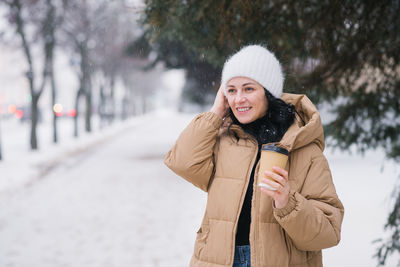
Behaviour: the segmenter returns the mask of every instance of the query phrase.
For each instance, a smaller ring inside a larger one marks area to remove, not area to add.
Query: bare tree
[[[123,25],[124,15],[121,8],[121,4],[115,2],[114,5],[107,5],[107,11],[103,14],[103,19],[93,37],[96,41],[96,46],[94,49],[94,54],[100,55],[95,58],[95,63],[97,70],[100,74],[101,80],[99,81],[100,99],[98,110],[100,117],[100,125],[101,127],[106,124],[112,123],[115,117],[115,84],[122,67],[123,58],[124,54],[124,50],[130,38],[130,32],[124,31],[128,26],[132,27],[132,24]]]
[[[46,0],[45,4],[47,9],[46,17],[44,21],[42,31],[41,31],[44,42],[44,48],[46,57],[45,59],[47,63],[47,69],[51,90],[51,99],[52,107],[54,107],[56,103],[57,91],[55,78],[54,67],[54,51],[56,43],[55,30],[56,32],[57,25],[61,20],[56,18],[56,8],[53,0]],[[58,142],[57,119],[56,113],[53,109],[53,142],[56,143]]]
[[[115,116],[115,87],[116,81],[120,78],[122,69],[124,68],[124,52],[127,46],[138,34],[135,29],[137,14],[127,13],[126,8],[123,1],[112,1],[100,0],[96,1],[86,0],[70,0],[66,9],[63,27],[66,37],[64,42],[70,49],[74,55],[78,66],[77,72],[79,79],[79,87],[76,94],[75,101],[75,108],[77,111],[74,124],[74,135],[78,137],[78,121],[80,114],[80,104],[83,99],[85,102],[85,130],[89,132],[92,128],[91,123],[92,111],[94,110],[92,102],[93,90],[99,90],[100,99],[98,109],[101,119],[111,121]]]
[[[95,57],[95,64],[98,72],[101,73],[100,90],[100,100],[98,108],[101,121],[101,125],[112,122],[116,115],[116,110],[115,87],[116,83],[122,79],[122,74],[126,71],[134,71],[126,64],[128,55],[127,50],[129,45],[140,36],[142,32],[139,27],[138,22],[139,14],[138,10],[128,9],[123,1],[117,1],[107,5],[107,9],[99,25],[98,30],[94,32],[94,38],[97,44],[93,51],[99,56]]]
[[[79,67],[77,71],[77,74],[79,78],[79,87],[76,93],[75,104],[76,114],[74,124],[74,136],[78,137],[78,121],[80,114],[80,101],[81,97],[84,97],[85,103],[85,130],[90,133],[92,129],[91,121],[92,113],[92,76],[94,72],[93,48],[96,44],[94,37],[94,33],[99,27],[98,21],[102,16],[104,11],[107,7],[107,1],[75,0],[69,1],[65,10],[65,19],[63,25],[63,32],[66,34],[65,43],[79,59]]]
[[[54,71],[54,51],[56,43],[55,31],[58,26],[59,19],[57,19],[56,4],[62,4],[64,0],[57,1],[47,0],[37,0],[33,1],[23,0],[5,0],[4,2],[9,9],[9,23],[14,26],[17,34],[21,40],[21,45],[28,67],[26,74],[28,81],[31,98],[31,115],[30,146],[33,150],[38,149],[37,132],[36,132],[39,116],[38,102],[47,84],[50,84],[52,95],[52,106],[54,106],[56,99],[56,85]],[[53,142],[58,142],[57,129],[57,119],[53,111]],[[35,69],[36,63],[42,59],[43,61],[43,67],[41,73]],[[37,45],[41,46],[42,54],[35,56],[32,52]],[[34,30],[27,31],[28,26]]]
[[[17,33],[21,39],[24,55],[28,65],[28,70],[26,73],[26,77],[28,80],[31,97],[31,122],[30,145],[31,149],[35,150],[38,149],[37,136],[36,128],[38,121],[38,102],[41,95],[45,86],[45,82],[48,75],[49,60],[49,54],[46,55],[45,65],[42,74],[42,80],[39,86],[36,86],[36,80],[37,76],[34,68],[34,59],[32,53],[33,41],[28,40],[28,35],[26,31],[26,27],[27,21],[23,14],[26,3],[21,0],[9,0],[5,2],[8,6],[10,11],[10,21],[15,27]]]
[[[44,17],[39,17],[36,23],[39,27],[40,37],[42,39],[45,58],[45,67],[44,71],[48,73],[45,79],[47,78],[47,82],[51,89],[51,99],[52,107],[54,107],[56,103],[57,95],[57,90],[56,86],[54,66],[55,56],[56,37],[56,32],[61,23],[63,18],[59,12],[57,12],[57,9],[60,10],[64,4],[63,2],[51,0],[43,0],[41,1],[36,1],[37,9],[41,10],[45,10]],[[56,143],[58,142],[57,120],[56,112],[52,109],[53,121],[53,142]]]

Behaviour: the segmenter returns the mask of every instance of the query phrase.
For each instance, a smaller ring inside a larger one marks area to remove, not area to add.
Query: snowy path
[[[112,141],[84,152],[66,161],[49,175],[30,186],[0,195],[0,266],[7,267],[101,266],[187,266],[192,251],[196,230],[201,219],[205,194],[195,189],[182,179],[177,179],[162,163],[164,155],[181,129],[171,127],[169,119],[157,117],[149,124],[142,123],[129,131],[116,135]]]
[[[193,116],[172,114],[164,115],[157,114],[116,132],[112,136],[69,155],[43,178],[24,185],[0,192],[0,267],[52,267],[56,266],[81,267],[123,267],[127,266],[150,267],[179,267],[188,266],[196,233],[204,211],[206,194],[172,173],[162,163],[164,154],[172,145],[180,132]],[[376,261],[371,258],[374,251],[371,241],[380,237],[389,207],[387,197],[393,187],[396,170],[392,165],[387,165],[384,172],[380,172],[382,154],[370,153],[364,157],[326,151],[338,193],[346,208],[342,239],[339,246],[324,251],[324,267],[375,266]]]

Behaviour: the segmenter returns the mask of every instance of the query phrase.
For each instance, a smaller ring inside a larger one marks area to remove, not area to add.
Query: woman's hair
[[[243,124],[238,121],[229,107],[229,115],[232,120],[228,127],[228,132],[230,132],[230,127],[234,124],[238,125],[242,127],[244,131],[250,134],[257,139],[259,145],[272,142],[279,142],[287,130],[293,122],[295,117],[295,109],[293,105],[286,103],[282,100],[273,96],[269,91],[264,88],[265,95],[268,102],[268,106],[266,115],[260,118],[253,122],[247,124]]]

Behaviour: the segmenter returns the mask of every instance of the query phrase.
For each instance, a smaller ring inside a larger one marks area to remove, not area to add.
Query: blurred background
[[[206,195],[171,172],[163,164],[163,158],[182,130],[196,114],[210,109],[219,86],[222,65],[228,56],[246,44],[263,44],[275,53],[284,68],[286,92],[306,94],[319,108],[323,120],[327,144],[326,155],[330,164],[338,194],[345,206],[342,240],[338,246],[324,251],[324,266],[400,266],[400,193],[399,189],[400,133],[400,0],[306,1],[278,0],[265,1],[119,0],[0,0],[0,266],[188,266],[197,230],[204,212]]]

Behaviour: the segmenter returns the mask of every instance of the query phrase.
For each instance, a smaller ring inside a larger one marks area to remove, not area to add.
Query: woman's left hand
[[[273,198],[274,202],[274,206],[279,209],[285,207],[289,200],[290,187],[288,179],[288,172],[280,167],[273,167],[274,172],[265,171],[265,176],[272,178],[273,180],[265,178],[261,179],[263,183],[267,184],[276,189],[277,190],[271,190],[261,187],[261,191],[265,194]]]

